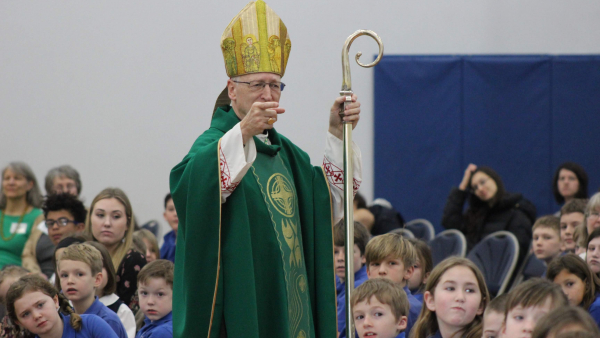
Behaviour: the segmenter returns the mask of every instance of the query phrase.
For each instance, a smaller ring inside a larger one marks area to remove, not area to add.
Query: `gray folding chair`
[[[394,233],[399,234],[403,237],[410,238],[415,238],[414,234],[409,230],[404,228],[398,228],[393,230],[389,233]]]
[[[455,229],[449,229],[440,233],[428,243],[431,249],[433,264],[435,266],[443,260],[451,256],[465,257],[466,253],[467,245],[466,239],[463,233]]]
[[[515,235],[507,231],[498,231],[487,236],[472,249],[466,257],[478,266],[485,278],[488,289],[491,295],[495,297],[503,293],[507,288],[510,279],[516,267],[519,255],[519,244]]]
[[[405,228],[411,231],[415,236],[415,237],[423,240],[427,242],[431,241],[435,236],[435,230],[431,222],[425,219],[415,219],[405,224]]]
[[[545,263],[537,258],[534,253],[529,253],[526,257],[521,265],[511,286],[511,289],[522,282],[534,277],[539,277],[543,276],[547,269],[547,267]]]

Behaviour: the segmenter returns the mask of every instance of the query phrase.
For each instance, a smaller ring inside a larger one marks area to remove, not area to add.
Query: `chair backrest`
[[[151,220],[141,226],[142,229],[146,229],[153,233],[157,239],[158,241],[159,237],[159,232],[160,224],[155,220]]]
[[[524,260],[520,267],[512,284],[511,289],[522,282],[534,277],[539,277],[543,276],[547,269],[546,264],[542,261],[537,258],[534,253],[529,253]]]
[[[432,254],[433,266],[435,266],[443,260],[451,256],[465,257],[466,253],[467,245],[466,239],[463,233],[455,229],[449,229],[440,233],[428,243],[431,249]]]
[[[487,236],[470,251],[467,257],[477,265],[485,277],[487,286],[489,291],[492,296],[498,296],[504,292],[515,269],[519,255],[519,244],[515,235],[507,231],[498,231]]]
[[[405,224],[405,228],[410,230],[415,236],[415,237],[423,240],[427,242],[431,241],[435,236],[435,230],[431,222],[425,219],[415,219]]]
[[[389,232],[399,234],[404,237],[409,238],[415,238],[414,234],[409,230],[404,228],[398,228],[391,231]]]

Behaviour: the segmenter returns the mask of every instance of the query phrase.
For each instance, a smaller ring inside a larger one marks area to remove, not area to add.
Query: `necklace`
[[[3,240],[7,242],[13,239],[16,235],[18,231],[18,227],[19,225],[23,220],[25,215],[28,208],[28,205],[26,205],[24,210],[17,222],[17,228],[14,233],[12,233],[7,239],[4,235],[4,223],[5,213],[6,212],[2,211],[2,215],[0,217],[0,236]]]

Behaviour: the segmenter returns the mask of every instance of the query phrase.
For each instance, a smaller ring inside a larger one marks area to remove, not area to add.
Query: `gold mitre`
[[[276,13],[262,0],[249,2],[234,18],[225,30],[221,38],[221,48],[223,53],[227,74],[230,78],[246,74],[262,72],[274,73],[283,77],[291,48],[291,42],[285,25]]]

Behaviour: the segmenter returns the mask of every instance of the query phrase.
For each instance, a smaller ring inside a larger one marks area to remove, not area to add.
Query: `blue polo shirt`
[[[121,321],[117,314],[113,311],[108,308],[98,300],[98,297],[96,296],[94,301],[90,307],[85,311],[84,315],[96,315],[101,318],[109,325],[119,338],[128,338],[127,334]]]
[[[175,259],[176,243],[176,234],[173,230],[169,232],[163,237],[163,244],[160,250],[160,253],[161,259],[165,259],[170,261],[174,263]]]
[[[118,336],[114,333],[106,322],[96,315],[80,315],[82,322],[82,327],[80,331],[76,331],[70,324],[70,316],[64,316],[60,314],[62,320],[64,325],[62,338],[118,338]]]
[[[345,290],[345,283],[341,282],[338,276],[336,276],[337,305],[338,332],[340,332],[339,338],[346,338],[346,325]],[[355,274],[354,280],[354,284],[355,288],[356,288],[366,281],[368,278],[366,271],[366,265],[363,265]]]
[[[422,302],[421,302],[413,296],[407,285],[403,288],[407,296],[410,308],[409,307],[409,312],[408,316],[406,332],[408,336],[413,326],[416,322],[420,314],[422,306]]]
[[[144,325],[141,330],[137,332],[136,338],[173,338],[172,316],[172,312],[171,312],[160,319],[155,321],[148,320],[147,316],[144,321]]]

